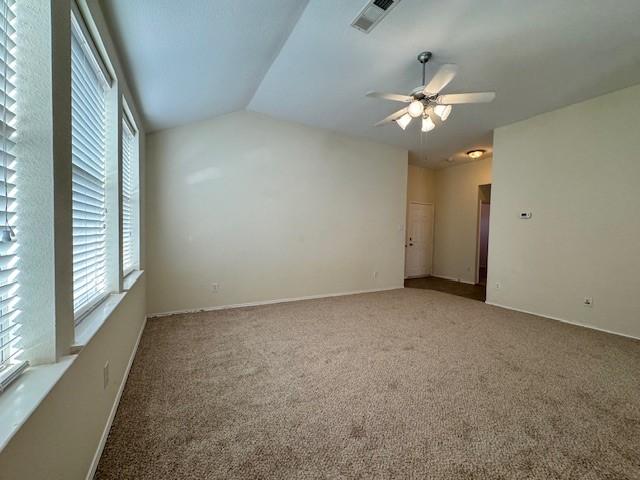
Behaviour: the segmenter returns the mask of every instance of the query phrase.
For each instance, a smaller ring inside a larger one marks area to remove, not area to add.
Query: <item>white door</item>
[[[409,206],[406,242],[405,277],[415,277],[431,275],[432,269],[434,209],[432,204],[423,204],[411,202]]]

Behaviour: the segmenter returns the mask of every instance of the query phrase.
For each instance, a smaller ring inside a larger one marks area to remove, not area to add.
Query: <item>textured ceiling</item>
[[[368,36],[349,26],[367,0],[312,0],[308,2],[292,0],[249,0],[237,1],[104,0],[103,5],[125,58],[150,129],[164,128],[246,107],[283,119],[365,137],[413,150],[413,162],[434,167],[449,165],[443,160],[474,147],[491,147],[493,128],[640,82],[640,0],[563,0],[449,0],[403,0]],[[432,72],[439,63],[457,63],[460,73],[444,92],[496,90],[497,97],[493,104],[457,106],[446,123],[429,134],[421,135],[415,121],[404,133],[395,124],[374,128],[372,124],[399,108],[399,104],[364,97],[369,89],[405,93],[421,83],[421,71],[415,55],[426,48],[434,53]]]

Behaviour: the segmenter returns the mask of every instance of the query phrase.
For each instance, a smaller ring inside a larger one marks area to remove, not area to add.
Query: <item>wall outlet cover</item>
[[[592,307],[593,305],[593,298],[591,297],[584,297],[584,299],[583,304],[588,307]]]

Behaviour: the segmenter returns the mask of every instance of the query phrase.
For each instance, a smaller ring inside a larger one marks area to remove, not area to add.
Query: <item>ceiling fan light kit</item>
[[[380,98],[392,101],[401,102],[409,105],[393,113],[374,125],[377,126],[383,125],[394,122],[404,131],[413,118],[422,118],[422,132],[429,132],[435,128],[436,124],[427,112],[433,112],[443,123],[450,116],[453,104],[489,103],[495,98],[495,92],[487,92],[452,94],[441,94],[442,90],[455,78],[457,71],[457,66],[453,64],[443,64],[426,85],[426,65],[434,55],[427,51],[420,53],[417,58],[422,67],[422,85],[416,88],[408,95],[390,93],[372,92],[367,93],[368,97]]]
[[[408,108],[408,112],[409,114],[412,118],[416,118],[420,117],[423,113],[425,108],[424,104],[421,101],[415,100],[413,101],[412,101]]]
[[[405,113],[405,114],[396,120],[396,122],[401,129],[405,130],[407,126],[408,126],[412,119],[412,117],[407,113]]]
[[[450,105],[436,105],[434,108],[434,113],[439,116],[442,122],[446,121],[450,114],[452,110],[452,106]]]
[[[432,119],[428,116],[424,116],[422,120],[422,126],[421,128],[422,132],[428,132],[434,129],[436,126]]]

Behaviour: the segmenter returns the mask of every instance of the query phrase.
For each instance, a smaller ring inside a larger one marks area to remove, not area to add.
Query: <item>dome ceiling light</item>
[[[477,159],[483,156],[486,152],[486,150],[482,149],[477,149],[475,150],[471,150],[467,152],[466,153],[467,156],[472,159]]]

